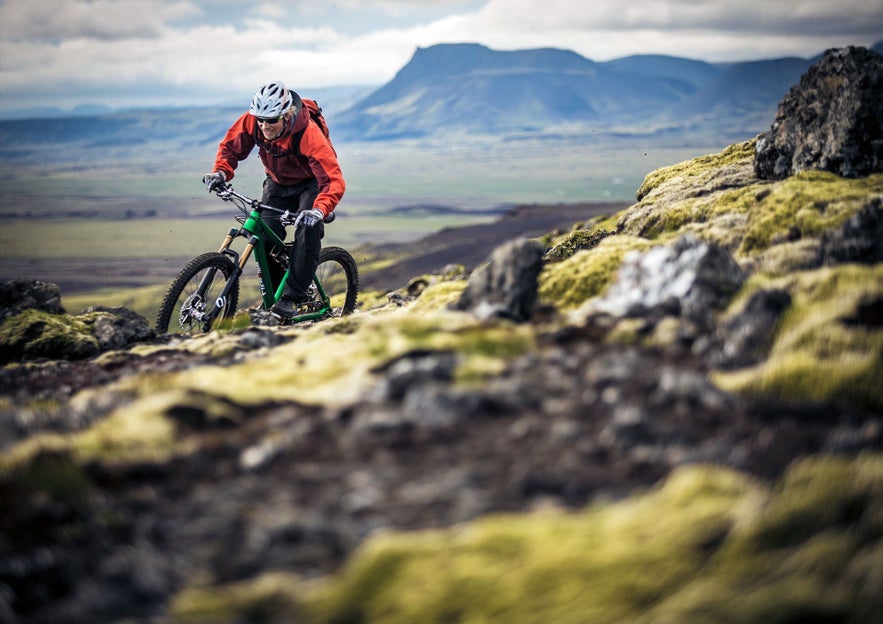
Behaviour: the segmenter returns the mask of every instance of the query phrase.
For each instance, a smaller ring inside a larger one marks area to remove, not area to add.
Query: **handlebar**
[[[293,224],[296,214],[292,214],[289,210],[277,208],[263,203],[258,200],[245,195],[237,191],[229,183],[213,191],[223,200],[232,202],[246,215],[255,210],[262,211],[267,210],[281,214],[280,219],[284,225],[289,225]],[[336,213],[332,212],[325,216],[323,220],[326,224],[333,222],[336,217]],[[291,218],[285,218],[287,214]]]

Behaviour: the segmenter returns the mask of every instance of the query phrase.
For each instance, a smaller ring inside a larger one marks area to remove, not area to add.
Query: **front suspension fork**
[[[257,242],[257,237],[251,235],[241,255],[229,249],[230,242],[235,238],[234,234],[237,230],[231,229],[219,252],[232,257],[234,261],[234,269],[231,275],[227,280],[221,292],[216,299],[213,307],[206,315],[203,321],[204,330],[208,331],[216,318],[225,307],[231,290],[240,278]],[[213,277],[213,272],[203,277],[203,283],[210,283]],[[200,289],[204,288],[202,283]]]

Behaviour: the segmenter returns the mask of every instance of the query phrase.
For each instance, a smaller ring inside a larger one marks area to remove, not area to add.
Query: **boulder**
[[[883,261],[883,209],[880,198],[874,198],[859,211],[845,222],[839,229],[826,231],[822,236],[820,252],[822,264],[827,266],[850,262],[873,264]]]
[[[104,351],[126,347],[155,337],[155,333],[143,317],[127,308],[92,307],[79,315],[67,315],[62,304],[58,286],[37,281],[13,280],[0,285],[0,363],[21,360],[32,360],[44,358],[59,360],[76,360],[92,357]]]
[[[97,340],[102,351],[123,348],[155,337],[155,332],[144,317],[124,307],[117,307],[109,308],[101,306],[89,307],[80,317],[91,327],[91,333]]]
[[[35,309],[44,311],[50,314],[60,314],[66,312],[61,303],[60,288],[55,284],[42,282],[34,280],[11,280],[0,284],[0,322],[9,317],[14,316],[27,309]]]
[[[492,254],[489,263],[479,268],[471,275],[466,288],[458,302],[453,305],[454,309],[470,311],[480,318],[484,319],[498,317],[521,322],[529,320],[533,315],[538,299],[538,278],[542,269],[544,248],[539,242],[525,239],[516,239],[498,247]]]
[[[712,365],[725,370],[735,369],[757,364],[766,358],[773,343],[776,328],[783,313],[790,307],[792,300],[791,295],[786,291],[779,288],[755,292],[740,312],[720,323],[712,340],[702,341],[696,350],[703,352]]]
[[[781,102],[771,130],[758,137],[754,165],[756,176],[766,179],[782,179],[804,170],[826,170],[848,178],[861,177],[883,170],[883,56],[871,50],[851,46],[826,51],[821,60],[807,71]]]
[[[705,328],[713,325],[713,313],[726,305],[741,286],[745,278],[744,272],[725,249],[688,234],[669,245],[655,247],[643,253],[637,251],[629,252],[624,258],[616,280],[604,295],[590,304],[591,311],[607,313],[614,316],[639,317],[666,315],[683,317]]]

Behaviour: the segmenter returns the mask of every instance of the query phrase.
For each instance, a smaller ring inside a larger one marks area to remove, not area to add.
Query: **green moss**
[[[566,259],[574,255],[577,251],[589,249],[593,248],[599,244],[602,239],[612,234],[612,232],[607,230],[594,229],[592,230],[575,230],[555,241],[551,248],[546,252],[545,257],[548,261],[556,262]]]
[[[674,181],[685,184],[689,184],[691,180],[702,176],[710,172],[714,172],[724,167],[753,159],[756,141],[753,139],[742,143],[732,145],[717,154],[706,155],[656,170],[648,174],[636,194],[639,201],[643,199],[667,183]]]
[[[783,278],[752,278],[745,286],[739,300],[761,287],[783,288],[792,295],[792,305],[782,319],[771,351],[767,359],[756,367],[729,373],[718,373],[713,377],[720,386],[733,391],[797,401],[828,401],[849,404],[865,410],[883,411],[883,334],[878,327],[868,326],[852,320],[862,304],[883,299],[883,266],[841,265],[835,267],[799,273]]]
[[[883,530],[883,457],[875,455],[848,461],[825,458],[799,463],[772,492],[736,473],[719,468],[693,467],[676,470],[659,490],[611,505],[598,505],[578,513],[488,517],[454,529],[379,536],[371,539],[331,581],[304,596],[316,623],[496,622],[521,623],[642,622],[792,622],[821,613],[837,621],[858,621],[883,605],[883,589],[870,583],[882,569],[869,563],[867,551],[879,552]]]
[[[388,304],[387,291],[382,291],[372,290],[370,291],[363,291],[359,292],[357,303],[357,308],[362,311],[368,311],[384,307]]]
[[[446,309],[450,305],[456,303],[466,288],[468,282],[464,279],[455,280],[441,281],[430,285],[425,288],[418,298],[409,308],[412,313],[419,313],[434,312]]]
[[[190,405],[189,396],[195,393],[203,403],[210,398],[221,399],[243,407],[272,400],[336,406],[359,400],[367,388],[376,383],[374,370],[390,360],[412,351],[433,350],[458,352],[462,365],[473,370],[498,370],[491,361],[505,362],[531,349],[534,344],[531,328],[505,323],[483,324],[468,314],[444,311],[415,314],[407,307],[379,314],[361,314],[304,327],[285,328],[278,330],[296,338],[244,362],[222,366],[205,365],[171,373],[148,374],[119,381],[113,389],[133,396],[129,409],[148,415],[163,416],[173,405]],[[232,338],[214,333],[192,338],[181,344],[196,352],[212,352],[223,347],[224,341]]]
[[[306,583],[293,576],[271,573],[249,582],[186,589],[174,600],[171,611],[175,620],[194,624],[228,621],[280,622],[287,618],[315,624],[410,624],[414,622],[613,623],[797,622],[811,621],[870,622],[883,606],[883,590],[879,585],[883,547],[883,456],[873,453],[850,460],[829,457],[809,458],[793,466],[773,489],[727,469],[699,466],[678,468],[658,489],[612,504],[598,504],[578,512],[544,512],[486,517],[451,529],[382,534],[369,539],[336,575],[318,583]]]
[[[21,359],[29,360],[44,357],[59,359],[78,359],[95,355],[99,350],[98,341],[91,333],[88,325],[80,319],[66,314],[52,314],[38,309],[29,309],[4,320],[0,326],[0,348],[4,353],[5,361]]]
[[[772,246],[753,257],[747,262],[742,262],[745,266],[750,267],[751,271],[772,276],[786,276],[818,265],[819,257],[819,242],[815,239],[803,239],[801,240],[784,242]]]
[[[546,265],[539,278],[539,292],[541,299],[563,310],[571,310],[578,307],[587,300],[602,293],[611,282],[625,254],[632,250],[642,250],[650,247],[650,242],[634,236],[615,235],[604,238],[594,249],[579,252],[562,262]]]
[[[803,237],[818,237],[826,230],[838,227],[861,208],[868,199],[883,192],[883,173],[856,179],[846,179],[827,172],[807,171],[795,175],[768,187],[768,193],[763,193],[751,208],[749,221],[739,249],[739,254],[749,254],[767,249],[774,240],[784,238],[790,228],[794,228]]]
[[[796,236],[806,239],[818,238],[825,230],[837,227],[856,212],[871,198],[883,194],[883,173],[857,179],[845,179],[826,172],[806,171],[781,181],[769,182],[755,178],[753,171],[754,140],[731,146],[720,153],[694,159],[655,171],[648,175],[637,195],[639,202],[622,213],[618,225],[618,232],[653,238],[671,238],[689,231],[708,241],[717,243],[741,258],[754,256]],[[782,262],[800,263],[787,258]]]
[[[84,430],[66,434],[48,433],[35,434],[15,445],[0,457],[0,473],[15,471],[28,464],[34,458],[46,453],[66,454],[79,464],[95,461],[119,462],[162,461],[172,456],[192,452],[192,446],[187,437],[181,435],[181,423],[170,417],[176,408],[185,410],[195,399],[185,393],[179,393],[165,388],[163,392],[153,391],[141,399],[132,400],[133,395],[119,390],[88,390],[80,393],[71,401],[74,410],[88,410],[94,401],[105,402],[109,391],[114,400],[124,404]],[[197,408],[210,411],[205,418],[212,419],[211,407],[201,401]],[[186,417],[187,412],[179,412]]]
[[[655,237],[664,232],[676,232],[692,224],[698,225],[690,230],[699,233],[709,228],[705,224],[714,223],[717,217],[726,216],[730,222],[735,214],[749,213],[755,202],[756,187],[751,186],[728,190],[703,196],[689,198],[671,206],[662,212],[660,217],[655,226],[649,229],[645,234],[650,237]],[[722,244],[726,247],[730,246],[727,241],[714,241]]]
[[[181,624],[226,624],[233,622],[256,624],[285,624],[304,621],[297,598],[298,580],[293,576],[280,573],[271,573],[249,581],[225,585],[221,589],[215,588],[192,587],[185,590],[174,599],[170,609],[174,622]]]

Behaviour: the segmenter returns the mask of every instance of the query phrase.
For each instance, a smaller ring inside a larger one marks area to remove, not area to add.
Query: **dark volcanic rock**
[[[516,239],[495,249],[488,264],[477,269],[470,277],[467,288],[455,308],[462,310],[469,310],[481,318],[501,317],[517,321],[526,321],[532,317],[537,301],[538,277],[542,269],[543,247],[539,242],[523,239]]]
[[[776,326],[781,316],[791,306],[791,296],[786,290],[759,290],[749,300],[742,311],[719,325],[713,340],[705,343],[706,347],[696,349],[708,353],[708,358],[715,366],[725,369],[733,369],[753,365],[761,361],[767,356],[772,343]]]
[[[91,319],[91,332],[98,341],[101,350],[118,349],[156,337],[154,332],[144,317],[124,307],[118,307],[110,308],[98,306],[88,308],[82,316]]]
[[[47,358],[57,360],[73,360],[89,358],[107,350],[123,348],[139,342],[155,338],[155,332],[142,316],[126,308],[93,307],[76,316],[66,314],[62,305],[58,285],[35,281],[15,280],[0,285],[0,362]]]
[[[832,265],[849,262],[856,262],[868,264],[883,262],[883,209],[880,198],[875,198],[865,205],[861,210],[848,220],[838,230],[831,230],[824,233],[821,240],[821,262],[825,265]]]
[[[0,284],[0,321],[28,309],[35,309],[42,310],[51,314],[63,314],[65,310],[62,305],[59,287],[55,284],[48,283],[32,280],[12,280]]]
[[[861,177],[883,169],[883,56],[865,48],[850,46],[846,48],[828,50],[820,61],[806,72],[799,82],[781,102],[772,129],[758,138],[755,159],[755,172],[759,177],[767,179],[783,179],[797,172],[813,169],[829,171],[845,177]]]

